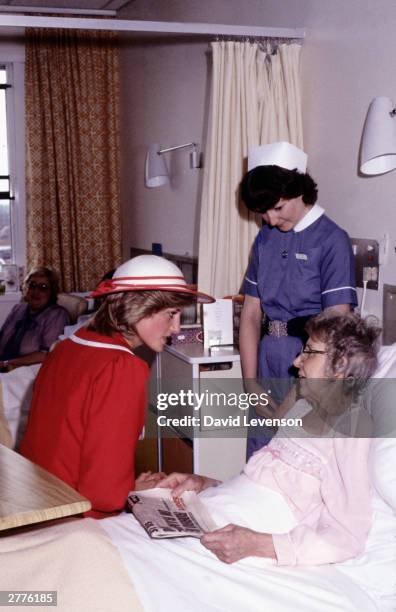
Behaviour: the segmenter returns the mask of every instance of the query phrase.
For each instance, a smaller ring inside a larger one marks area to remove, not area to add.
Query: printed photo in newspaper
[[[127,504],[133,514],[151,538],[195,537],[199,538],[206,532],[216,530],[218,528],[195,492],[191,491],[184,492],[180,497],[181,503],[176,502],[173,498],[170,489],[155,488],[142,491],[132,491],[128,496]]]

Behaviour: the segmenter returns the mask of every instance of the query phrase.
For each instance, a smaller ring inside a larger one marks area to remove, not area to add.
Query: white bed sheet
[[[100,522],[118,549],[144,608],[148,612],[243,612],[248,612],[268,610],[272,612],[354,612],[359,611],[370,612],[379,610],[378,606],[362,589],[333,566],[325,566],[313,568],[297,568],[277,567],[262,560],[245,560],[229,565],[222,563],[195,540],[191,538],[156,541],[150,540],[131,515],[125,514]]]
[[[0,383],[2,387],[4,411],[5,417],[8,423],[14,447],[17,445],[25,431],[30,407],[34,381],[42,364],[35,364],[30,366],[25,366],[17,368],[8,373],[4,373],[0,374]]]
[[[392,508],[373,490],[373,523],[366,544],[365,551],[356,558],[337,564],[337,569],[365,591],[377,602],[378,608],[382,612],[396,612],[396,516]]]
[[[294,568],[277,566],[269,559],[249,558],[230,565],[221,562],[194,538],[181,538],[159,541],[152,541],[131,515],[123,514],[100,522],[119,550],[132,581],[147,612],[213,612],[217,611],[242,612],[269,610],[273,612],[295,612],[376,611],[381,609],[369,591],[364,589],[364,581],[353,580],[353,568],[348,567],[345,572],[339,571],[336,565]],[[283,532],[293,527],[296,521],[281,496],[259,485],[247,484],[245,476],[240,476],[214,490],[209,490],[203,494],[203,500],[209,507],[219,527],[229,522],[248,525],[253,529]],[[259,510],[265,501],[266,511],[260,516]],[[235,504],[235,499],[243,500],[243,505]],[[264,524],[265,516],[272,517]]]

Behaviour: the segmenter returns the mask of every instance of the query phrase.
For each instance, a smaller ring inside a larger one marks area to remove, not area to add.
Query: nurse
[[[287,142],[278,142],[251,149],[248,159],[248,171],[241,183],[241,196],[248,209],[262,215],[264,223],[254,242],[251,259],[243,285],[245,297],[240,326],[240,351],[244,379],[272,379],[271,387],[276,401],[281,400],[292,374],[291,369],[293,361],[300,352],[305,339],[304,327],[308,319],[322,311],[333,311],[338,314],[344,314],[357,305],[353,254],[348,234],[327,217],[323,208],[317,204],[317,186],[306,170],[308,157],[302,150]],[[265,443],[265,439],[251,438],[248,442],[248,457]],[[266,321],[262,327],[263,313]]]

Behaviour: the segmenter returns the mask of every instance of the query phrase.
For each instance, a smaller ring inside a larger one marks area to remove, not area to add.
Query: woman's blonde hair
[[[195,300],[194,296],[177,292],[154,290],[152,291],[133,291],[110,294],[105,299],[88,326],[88,330],[95,331],[106,336],[110,336],[114,333],[120,333],[128,339],[132,338],[136,332],[135,326],[142,319],[152,315],[161,310],[168,308],[183,308],[192,304]]]

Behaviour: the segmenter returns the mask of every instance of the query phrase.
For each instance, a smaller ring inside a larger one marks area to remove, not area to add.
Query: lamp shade
[[[363,174],[372,175],[382,174],[390,171],[396,168],[396,118],[392,113],[394,105],[390,98],[384,97],[375,97],[371,103],[367,115],[364,127],[361,146],[361,154],[360,169]]]
[[[162,186],[169,183],[169,176],[164,157],[159,154],[160,148],[159,144],[150,144],[146,157],[145,172],[145,185],[150,188]]]

